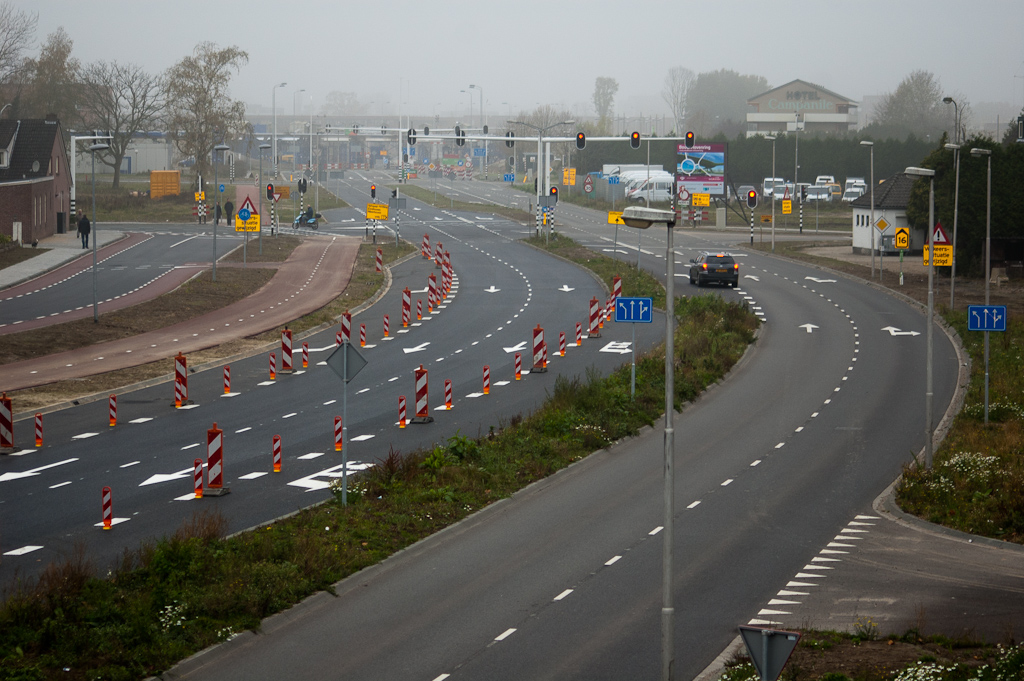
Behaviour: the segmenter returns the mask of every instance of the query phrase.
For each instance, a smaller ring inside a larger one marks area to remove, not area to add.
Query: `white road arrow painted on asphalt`
[[[503,348],[506,353],[510,353],[522,351],[526,348],[527,342],[523,341],[515,346],[511,347],[505,347]]]
[[[428,291],[428,287],[423,288],[425,289],[411,290],[410,289],[410,293],[425,293]]]
[[[759,282],[759,278],[758,276],[750,275],[744,275],[744,278],[751,279]]]
[[[631,352],[631,342],[623,342],[611,341],[602,348],[601,348],[600,352],[606,352],[618,354],[627,354]]]
[[[576,289],[569,287],[565,284],[563,284],[563,286],[556,290],[564,292],[570,292]]]
[[[803,325],[799,325],[798,328],[804,328],[808,334],[812,333],[813,328],[814,329],[821,328],[817,326],[809,323],[807,323]]]
[[[895,327],[889,326],[887,327],[883,327],[881,330],[889,332],[891,336],[916,336],[921,334],[915,331],[903,331]]]
[[[821,279],[809,276],[806,276],[805,279],[813,281],[817,283],[836,283],[836,280],[832,279]]]
[[[403,348],[403,353],[408,354],[418,352],[425,350],[428,345],[430,345],[430,342],[424,342],[419,345],[411,348]]]
[[[29,477],[37,476],[41,471],[77,461],[79,460],[77,457],[69,459],[21,472],[10,472],[0,475],[0,482],[2,482]]]
[[[483,290],[486,292],[491,293],[495,293],[500,291],[501,289],[496,288],[493,284],[488,288]]]
[[[194,467],[190,467],[178,472],[170,474],[155,474],[140,484],[139,486],[146,486],[152,484],[156,484],[174,480],[182,479],[191,476],[194,472]]]

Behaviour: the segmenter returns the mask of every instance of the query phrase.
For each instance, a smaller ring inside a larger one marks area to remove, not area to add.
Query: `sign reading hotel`
[[[676,170],[679,189],[685,189],[691,194],[725,195],[725,144],[696,144],[688,150],[685,145],[681,143],[676,146],[679,157]]]

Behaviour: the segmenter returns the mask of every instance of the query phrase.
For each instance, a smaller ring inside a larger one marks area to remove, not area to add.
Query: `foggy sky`
[[[772,2],[663,0],[620,1],[540,0],[455,2],[448,0],[304,0],[298,1],[179,0],[161,4],[132,0],[11,0],[11,5],[38,14],[37,45],[61,25],[74,39],[73,55],[84,64],[99,60],[137,63],[154,73],[167,69],[203,41],[246,49],[251,60],[232,81],[232,97],[269,110],[274,83],[288,82],[276,92],[278,112],[289,115],[296,100],[301,114],[319,109],[330,90],[352,91],[377,114],[395,115],[401,99],[403,112],[421,116],[469,114],[468,85],[483,87],[484,107],[492,123],[542,103],[590,114],[595,77],[608,76],[620,83],[615,105],[616,114],[668,114],[661,96],[666,71],[682,65],[698,73],[722,68],[765,77],[772,87],[800,78],[857,101],[892,91],[913,69],[934,72],[946,92],[972,103],[1007,102],[1017,109],[1024,104],[1024,15],[1019,0],[856,0],[837,2],[776,0]],[[480,91],[472,92],[474,117],[479,113]]]

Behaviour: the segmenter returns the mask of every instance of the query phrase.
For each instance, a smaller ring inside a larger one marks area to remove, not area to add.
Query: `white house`
[[[852,220],[852,249],[855,254],[870,254],[872,245],[872,232],[874,232],[874,246],[876,252],[897,253],[894,243],[895,229],[907,226],[910,230],[910,252],[921,253],[927,240],[926,229],[909,227],[906,212],[914,179],[904,173],[899,173],[877,184],[874,191],[874,223],[878,224],[880,217],[888,223],[883,232],[872,226],[872,209],[870,187],[868,192],[852,202],[853,213]]]

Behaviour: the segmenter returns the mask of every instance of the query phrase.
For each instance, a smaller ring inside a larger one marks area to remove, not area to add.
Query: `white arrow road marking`
[[[493,284],[488,288],[483,290],[486,292],[491,293],[495,293],[500,291],[501,289],[496,288]]]
[[[836,283],[836,280],[832,279],[821,279],[809,276],[806,276],[805,279],[813,281],[817,283]]]
[[[749,279],[751,279],[759,282],[759,278],[758,276],[750,275],[744,275],[744,278]]]
[[[576,289],[572,288],[574,287],[569,287],[565,284],[562,284],[564,285],[556,290],[564,292],[570,292]]]
[[[891,336],[903,336],[907,335],[912,336],[920,335],[920,333],[915,331],[903,331],[895,327],[889,326],[887,327],[883,327],[881,330],[889,332]]]
[[[21,472],[10,472],[0,475],[0,482],[19,479],[29,477],[37,476],[41,471],[77,461],[79,458],[72,458],[58,462]]]
[[[425,289],[411,290],[410,289],[410,293],[425,293],[428,291],[428,287],[423,288]]]
[[[601,348],[600,352],[605,352],[619,354],[627,354],[631,352],[631,342],[621,342],[611,341],[602,348]]]
[[[182,479],[191,475],[194,473],[194,467],[190,467],[178,472],[170,474],[155,474],[140,484],[139,486],[145,486],[165,482],[172,480]]]
[[[403,353],[408,354],[423,351],[430,343],[429,341],[420,344],[411,348],[403,348]]]
[[[339,465],[329,468],[290,482],[288,484],[294,486],[303,487],[310,491],[320,490],[329,488],[330,480],[318,480],[319,477],[325,477],[332,480],[343,477],[344,463]],[[348,468],[349,474],[363,470],[373,465],[372,463],[349,463]]]
[[[42,546],[28,545],[23,547],[6,552],[2,555],[9,556],[18,556],[26,554],[43,548]]]
[[[809,323],[805,323],[807,324],[799,325],[798,328],[804,328],[808,334],[812,333],[813,328],[814,329],[821,328],[817,326]]]
[[[526,348],[527,342],[523,341],[515,346],[511,347],[505,347],[503,348],[506,353],[510,353],[522,351]]]

